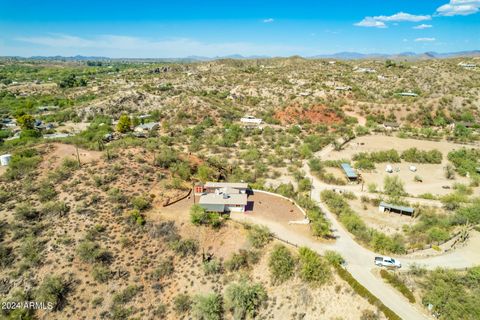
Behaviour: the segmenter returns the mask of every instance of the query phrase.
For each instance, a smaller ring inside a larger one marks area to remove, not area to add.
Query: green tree
[[[252,283],[242,280],[240,282],[231,284],[226,290],[226,305],[233,313],[234,320],[240,320],[245,319],[248,317],[254,319],[256,316],[258,310],[268,297],[265,288],[259,283]]]
[[[269,262],[269,267],[271,275],[271,278],[274,283],[282,283],[286,281],[291,278],[294,274],[296,262],[291,252],[284,245],[278,244],[274,248],[270,255]]]
[[[32,130],[34,129],[35,119],[32,115],[26,114],[20,116],[16,119],[18,124],[21,128],[23,130]]]
[[[68,285],[64,279],[60,277],[56,276],[47,276],[42,283],[36,292],[35,296],[38,301],[44,302],[52,304],[53,310],[57,310],[61,309],[65,300],[65,297],[68,291]]]
[[[124,114],[120,116],[118,123],[116,127],[117,131],[121,133],[125,133],[131,131],[131,127],[132,125],[131,119],[129,116]]]
[[[223,311],[223,300],[222,296],[216,293],[211,293],[206,295],[199,295],[194,298],[192,309],[193,314],[197,320],[218,320],[222,319]]]
[[[403,196],[406,194],[404,188],[404,184],[402,180],[401,180],[399,176],[395,175],[396,176],[386,176],[384,180],[384,192],[388,195],[392,197],[398,197]]]
[[[272,240],[272,234],[269,229],[265,226],[253,225],[247,227],[248,232],[247,233],[247,237],[251,245],[256,248],[262,248]]]
[[[299,249],[300,267],[300,277],[305,281],[314,285],[320,285],[326,283],[330,279],[331,275],[331,271],[329,266],[327,262],[314,251],[306,247],[302,247]]]

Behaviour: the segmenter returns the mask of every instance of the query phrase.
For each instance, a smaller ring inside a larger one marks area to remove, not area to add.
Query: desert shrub
[[[51,200],[55,198],[57,194],[53,185],[53,184],[50,183],[46,181],[43,181],[40,185],[38,190],[37,193],[41,202],[43,202]]]
[[[330,250],[329,250],[325,252],[324,256],[327,261],[332,265],[341,265],[344,263],[344,259],[343,258],[338,252]]]
[[[3,308],[0,311],[0,318],[7,320],[33,320],[37,319],[34,308],[17,308],[13,309]],[[19,301],[32,301],[34,298],[30,290],[20,290],[18,289],[10,293],[8,297],[2,297],[0,303],[6,302]]]
[[[84,262],[91,263],[108,263],[111,259],[111,254],[104,249],[102,249],[98,243],[92,241],[84,240],[78,245],[77,250],[80,259]]]
[[[128,214],[129,220],[134,223],[140,226],[143,226],[146,222],[143,215],[141,214],[139,210],[135,208],[135,209],[129,211]]]
[[[15,259],[15,256],[12,248],[8,246],[1,244],[0,245],[0,265],[2,268],[3,269],[8,267],[11,266]]]
[[[191,310],[192,304],[192,300],[190,296],[186,294],[179,294],[173,299],[173,303],[175,312],[180,313],[178,314],[186,313]]]
[[[239,271],[237,270],[248,268],[255,264],[259,261],[259,253],[255,251],[249,251],[241,249],[238,253],[233,253],[231,257],[225,263],[225,268],[230,271]]]
[[[36,238],[32,236],[27,236],[24,240],[20,248],[20,255],[24,258],[28,265],[33,266],[39,265],[42,261],[42,256],[43,258],[42,252],[44,247],[43,243]]]
[[[120,189],[116,188],[112,188],[107,192],[109,201],[110,201],[114,203],[125,203],[127,199],[127,198]]]
[[[179,160],[177,155],[175,151],[171,148],[167,147],[162,147],[160,151],[155,155],[155,159],[154,161],[155,165],[167,169],[169,168]]]
[[[452,224],[457,225],[464,225],[469,223],[474,225],[480,223],[480,199],[478,199],[469,205],[458,209],[455,213],[454,217],[452,219]]]
[[[467,202],[468,198],[466,195],[455,192],[442,196],[441,199],[440,199],[442,203],[444,208],[448,210],[453,211],[459,208],[460,208],[461,204],[465,202]]]
[[[385,176],[384,183],[384,193],[392,197],[398,197],[405,196],[406,194],[403,181],[401,180],[399,176],[395,175],[396,176]]]
[[[411,148],[402,152],[401,158],[408,162],[417,163],[421,163],[440,164],[442,161],[442,153],[436,149],[428,151],[420,150],[416,148]]]
[[[16,218],[27,221],[32,220],[38,218],[39,213],[37,209],[33,207],[30,203],[19,203],[15,208],[14,214]]]
[[[13,195],[9,192],[5,190],[0,189],[0,203],[4,203],[8,201],[12,196]]]
[[[203,268],[206,275],[217,274],[221,272],[222,272],[222,267],[221,263],[218,259],[212,258],[212,259],[204,261],[203,264]]]
[[[360,320],[379,320],[380,318],[380,316],[378,314],[371,310],[363,310],[361,315]]]
[[[456,179],[455,178],[455,169],[451,164],[447,164],[444,169],[444,173],[446,178],[450,180]]]
[[[389,150],[379,151],[368,153],[364,152],[356,154],[352,157],[352,160],[356,161],[360,161],[365,159],[371,161],[369,162],[378,163],[382,163],[386,162],[397,163],[401,162],[401,158],[397,151],[395,149],[391,149]]]
[[[480,319],[480,306],[478,303],[478,290],[480,290],[480,267],[474,267],[465,272],[460,272],[441,268],[428,272],[424,278],[420,282],[421,287],[425,292],[422,298],[422,303],[426,305],[430,304],[434,307],[432,311],[436,314],[438,319],[444,320],[449,319]]]
[[[375,168],[375,163],[371,160],[367,158],[361,158],[355,162],[354,167],[358,169],[367,170],[374,170]]]
[[[67,282],[61,277],[57,276],[47,276],[43,281],[36,291],[35,296],[36,300],[52,304],[54,310],[59,310],[64,306],[66,296],[69,290],[69,286]]]
[[[164,319],[167,314],[167,305],[163,303],[159,303],[155,309],[154,308],[153,314],[154,316],[159,318],[160,319]]]
[[[237,283],[233,283],[226,288],[226,307],[232,311],[234,319],[246,319],[247,317],[253,319],[256,317],[258,310],[264,302],[265,303],[268,297],[265,288],[259,283],[251,283],[244,280]]]
[[[261,248],[263,247],[271,241],[273,237],[271,232],[270,231],[266,226],[252,225],[248,225],[247,227],[246,225],[247,231],[247,238],[252,246],[256,248]]]
[[[286,197],[290,198],[294,198],[296,194],[294,186],[290,183],[286,184],[281,184],[276,188],[275,192]]]
[[[51,214],[57,216],[63,216],[67,214],[69,212],[70,208],[65,202],[61,201],[49,201],[42,206],[41,210],[40,210],[42,214]]]
[[[152,238],[162,238],[169,243],[172,242],[178,241],[180,238],[179,234],[174,221],[164,221],[157,224],[155,224],[150,227],[150,231],[149,233]]]
[[[150,208],[151,204],[151,199],[148,197],[141,196],[137,196],[132,199],[131,204],[132,205],[134,209],[136,209],[140,211],[146,210],[146,209]]]
[[[197,253],[198,249],[198,245],[196,241],[192,239],[182,239],[180,240],[174,241],[170,243],[171,248],[177,253],[181,255],[183,257],[185,257],[189,255],[194,255]]]
[[[330,268],[324,259],[317,254],[317,253],[306,247],[301,247],[299,250],[299,274],[301,279],[313,285],[320,285],[326,283],[331,277],[331,272]]]
[[[204,295],[198,295],[193,299],[192,312],[196,319],[203,320],[221,320],[223,315],[223,300],[222,296],[216,293],[211,293]]]
[[[451,151],[448,155],[448,160],[453,163],[457,172],[462,176],[466,176],[468,172],[472,176],[477,175],[476,168],[480,166],[479,160],[480,158],[480,149],[471,149],[463,148],[457,150]]]
[[[113,305],[124,305],[130,302],[137,294],[143,290],[143,286],[130,285],[120,292],[114,294],[112,299]]]
[[[38,165],[41,161],[41,157],[36,149],[26,149],[22,151],[14,154],[13,154],[10,162],[9,162],[7,170],[4,175],[7,180],[16,180],[29,175],[36,169]]]
[[[106,283],[111,278],[112,274],[111,270],[107,267],[99,264],[95,266],[92,271],[92,276],[94,280],[100,283]]]
[[[67,179],[71,177],[74,171],[79,168],[79,166],[78,161],[70,158],[66,158],[59,167],[49,173],[48,176],[49,180],[55,183],[58,183]]]
[[[381,277],[394,287],[399,291],[408,299],[410,303],[415,303],[416,301],[415,297],[411,291],[399,277],[395,274],[388,271],[384,269],[383,268],[380,272]]]
[[[214,228],[219,228],[223,223],[222,218],[219,213],[215,212],[208,212],[203,208],[198,205],[193,205],[190,210],[190,221],[195,225],[208,225],[213,227]]]
[[[282,283],[293,277],[295,271],[296,265],[296,261],[291,252],[285,246],[278,244],[274,248],[271,254],[270,254],[268,266],[271,274],[271,278],[273,283]]]
[[[173,262],[171,258],[167,259],[164,259],[160,261],[156,269],[153,271],[152,276],[155,280],[159,280],[166,277],[170,275],[174,272],[174,266]]]

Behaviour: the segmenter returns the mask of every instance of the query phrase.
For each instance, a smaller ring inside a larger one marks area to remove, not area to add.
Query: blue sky
[[[408,51],[421,52],[430,51],[445,52],[480,49],[480,0],[362,0],[272,1],[268,0],[224,1],[179,1],[173,2],[138,0],[134,1],[89,0],[73,2],[65,1],[20,1],[0,0],[0,55],[32,56],[37,55],[92,55],[97,56],[150,58],[200,56],[219,56],[232,54],[281,56],[298,55],[309,56],[347,51],[367,53],[396,53]]]

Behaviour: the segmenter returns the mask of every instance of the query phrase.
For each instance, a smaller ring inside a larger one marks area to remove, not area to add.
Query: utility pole
[[[79,168],[80,166],[81,168],[81,165],[79,153],[78,147],[79,146],[75,145],[77,158]]]

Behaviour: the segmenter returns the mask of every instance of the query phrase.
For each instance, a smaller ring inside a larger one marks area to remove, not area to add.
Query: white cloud
[[[395,14],[390,16],[381,15],[381,16],[366,17],[360,22],[353,24],[356,26],[367,27],[386,28],[387,26],[385,22],[393,22],[394,24],[397,22],[418,22],[422,21],[431,20],[431,15],[414,15],[407,13],[403,12],[399,12]]]
[[[372,27],[381,28],[385,28],[387,27],[384,22],[375,20],[371,17],[366,17],[361,21],[359,22],[354,24],[355,26],[364,27]]]
[[[429,15],[413,15],[408,13],[400,12],[390,16],[376,16],[372,18],[375,20],[387,22],[401,22],[405,21],[414,22],[418,22],[427,20],[431,20],[431,16]]]
[[[433,38],[426,37],[422,38],[417,38],[413,41],[418,42],[432,42],[436,41],[436,38]]]
[[[433,26],[429,24],[419,24],[421,25],[414,26],[413,29],[425,29],[432,28]]]
[[[66,56],[83,55],[105,56],[115,58],[155,58],[186,57],[194,55],[214,57],[235,54],[246,55],[269,55],[273,56],[298,54],[312,49],[310,48],[277,44],[259,44],[247,42],[203,42],[187,38],[152,39],[119,35],[101,35],[87,38],[62,34],[50,34],[45,36],[20,37],[15,39],[19,44],[26,43],[35,46],[6,48],[6,55],[20,55],[24,56],[41,55],[62,55]]]
[[[437,14],[444,16],[469,15],[477,13],[480,11],[480,0],[450,0],[450,2],[437,8]]]
[[[268,19],[264,19],[263,22],[264,23],[270,23],[274,22],[274,19],[272,18],[266,18]]]

